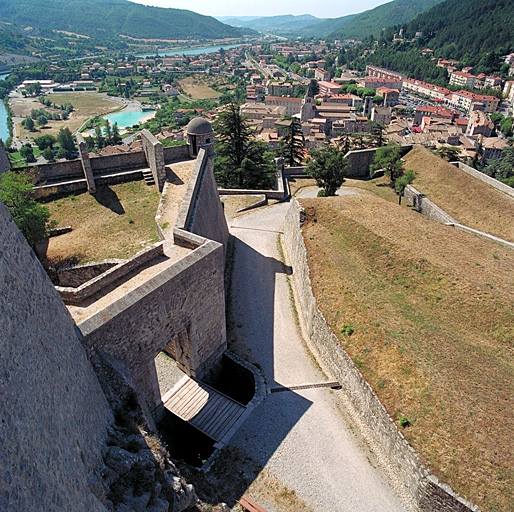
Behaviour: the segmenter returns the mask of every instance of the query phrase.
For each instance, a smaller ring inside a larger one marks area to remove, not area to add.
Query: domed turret
[[[187,137],[187,141],[189,148],[189,154],[193,157],[197,156],[199,149],[204,148],[209,152],[209,148],[213,148],[214,140],[214,134],[211,123],[202,117],[196,117],[191,120],[187,126],[186,131]]]

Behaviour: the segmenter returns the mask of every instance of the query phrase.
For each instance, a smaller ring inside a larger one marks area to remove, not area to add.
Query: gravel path
[[[244,452],[315,510],[345,512],[397,512],[409,510],[390,488],[384,475],[377,469],[371,453],[353,432],[358,430],[346,414],[338,397],[341,392],[324,388],[269,393],[232,440],[229,445]],[[268,388],[316,383],[334,379],[323,374],[306,348],[298,330],[290,296],[288,269],[282,264],[278,240],[284,217],[290,204],[282,203],[240,216],[231,221],[231,232],[235,238],[234,266],[231,293],[231,329],[229,335],[230,348],[262,368]],[[279,508],[255,496],[267,510],[279,512]]]

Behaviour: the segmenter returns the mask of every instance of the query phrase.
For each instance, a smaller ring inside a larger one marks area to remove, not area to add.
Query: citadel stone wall
[[[6,208],[0,204],[0,414],[0,511],[106,511],[105,507],[95,496],[90,488],[101,487],[99,473],[102,463],[101,451],[107,437],[107,428],[112,420],[112,415],[95,374],[77,337],[73,321],[46,274],[14,223]]]
[[[413,206],[418,212],[430,218],[446,224],[450,223],[454,224],[458,223],[456,220],[430,200],[423,194],[409,184],[405,188],[403,195]]]
[[[124,169],[124,170],[131,169],[144,168],[149,166],[144,150],[119,154],[102,156],[89,154],[91,169],[95,176],[107,172]],[[84,170],[80,159],[74,160],[32,165],[27,168],[37,168],[41,181],[56,179],[63,179],[84,178]],[[188,149],[186,145],[179,146],[163,148],[164,162],[167,164],[174,161],[188,159]]]
[[[413,501],[425,512],[479,512],[478,507],[466,501],[428,472],[421,463],[420,459],[398,429],[382,404],[344,349],[319,310],[312,290],[306,250],[301,229],[301,207],[297,201],[293,200],[285,221],[284,232],[286,249],[292,265],[298,305],[305,322],[307,333],[332,373],[337,378],[353,407],[367,426],[375,441],[384,451],[390,465],[395,474],[402,482]]]
[[[188,375],[202,379],[215,369],[227,347],[226,338],[224,284],[224,245],[229,235],[212,172],[212,157],[201,150],[179,213],[179,218],[174,230],[175,242],[193,249],[189,254],[134,290],[79,324],[78,328],[83,336],[82,343],[93,360],[99,350],[125,363],[138,390],[139,399],[149,418],[158,416],[162,406],[154,360],[159,351],[166,349]]]
[[[226,246],[229,237],[229,233],[213,172],[214,155],[209,153],[204,149],[200,149],[195,166],[192,172],[186,193],[180,208],[175,227],[197,235],[203,238],[216,241]]]
[[[11,170],[11,166],[10,162],[8,158],[7,152],[4,145],[0,143],[0,175],[4,172]]]

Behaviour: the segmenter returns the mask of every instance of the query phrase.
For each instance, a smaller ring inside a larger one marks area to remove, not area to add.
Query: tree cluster
[[[317,185],[322,188],[322,196],[334,196],[338,188],[343,184],[348,168],[348,162],[343,153],[337,148],[333,146],[328,146],[320,150],[311,150],[309,158],[307,161],[306,173],[316,180]]]
[[[416,176],[414,172],[405,170],[401,156],[401,148],[398,144],[390,143],[377,149],[373,163],[370,168],[372,173],[381,170],[390,178],[390,184],[395,190],[398,195],[400,204],[406,186],[413,182]]]
[[[47,236],[48,224],[50,213],[47,207],[40,204],[36,201],[33,190],[33,185],[35,181],[34,177],[26,173],[17,173],[13,171],[8,171],[2,174],[0,181],[0,198],[10,212],[16,224],[32,248]]]

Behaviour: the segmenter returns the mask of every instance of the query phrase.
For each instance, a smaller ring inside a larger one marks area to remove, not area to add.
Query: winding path
[[[412,510],[391,489],[383,473],[378,469],[372,454],[354,432],[358,430],[351,422],[338,396],[341,392],[324,387],[269,393],[229,443],[250,456],[313,509],[324,512],[399,512]],[[249,213],[229,221],[231,233],[235,238],[234,265],[230,298],[231,324],[229,343],[232,349],[262,369],[268,390],[282,386],[293,386],[330,381],[331,377],[323,374],[307,349],[298,329],[292,302],[289,280],[290,269],[281,262],[279,239],[288,204],[282,203]],[[260,501],[262,505],[272,510],[274,505]]]

